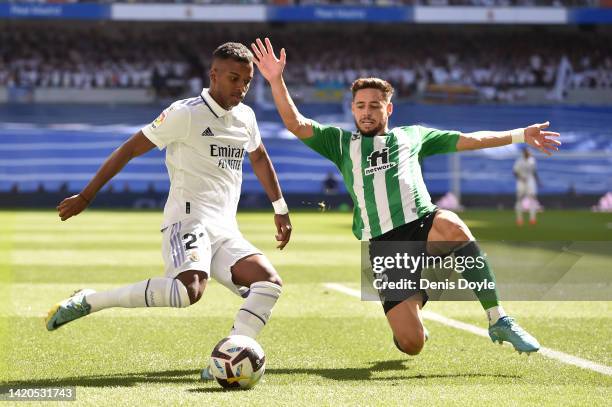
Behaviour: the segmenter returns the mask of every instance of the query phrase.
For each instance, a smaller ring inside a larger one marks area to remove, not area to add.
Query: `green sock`
[[[495,289],[484,289],[480,290],[477,288],[473,290],[485,311],[493,307],[499,306],[499,297],[495,277],[493,272],[485,256],[478,245],[475,241],[471,241],[455,251],[455,257],[467,257],[472,259],[466,266],[461,276],[469,282],[477,283],[486,281],[495,283]],[[467,268],[467,265],[472,266]]]

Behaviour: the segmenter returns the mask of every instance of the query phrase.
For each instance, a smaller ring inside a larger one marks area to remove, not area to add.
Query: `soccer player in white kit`
[[[513,167],[513,172],[516,179],[516,201],[515,205],[516,219],[517,226],[523,226],[523,213],[522,202],[527,197],[529,204],[530,224],[535,225],[536,223],[537,197],[537,185],[538,179],[536,169],[536,161],[527,148],[524,148],[521,156],[516,161]]]
[[[132,159],[156,147],[166,150],[166,162],[171,185],[164,211],[162,253],[165,265],[165,276],[148,279],[128,286],[102,292],[86,289],[55,305],[49,312],[46,322],[50,331],[85,315],[111,307],[188,307],[200,299],[211,276],[245,300],[235,318],[231,333],[256,337],[270,317],[272,309],[281,294],[281,279],[266,257],[243,237],[238,228],[236,214],[241,189],[243,157],[248,153],[253,169],[274,207],[278,248],[283,249],[290,239],[291,225],[288,213],[274,169],[261,139],[253,109],[241,103],[248,90],[254,72],[251,53],[243,44],[227,43],[215,49],[209,74],[211,86],[196,97],[175,102],[161,113],[159,117],[133,136],[112,153],[85,188],[79,193],[63,200],[57,208],[62,221],[79,214],[88,206],[100,189]]]

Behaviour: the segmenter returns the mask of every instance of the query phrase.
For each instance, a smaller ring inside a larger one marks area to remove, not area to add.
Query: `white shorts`
[[[166,277],[175,278],[184,271],[193,270],[203,271],[236,294],[241,296],[247,292],[249,288],[235,285],[232,280],[231,267],[241,259],[254,254],[261,254],[261,251],[246,240],[237,228],[230,229],[210,224],[205,224],[197,218],[187,218],[162,230],[163,235],[162,242],[162,255],[164,259]]]
[[[518,181],[516,184],[516,193],[517,197],[531,196],[535,196],[537,193],[537,188],[535,180],[531,179],[526,181]]]

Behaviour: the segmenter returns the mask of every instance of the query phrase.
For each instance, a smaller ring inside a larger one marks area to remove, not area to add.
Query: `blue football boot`
[[[524,352],[527,353],[536,352],[540,349],[540,345],[538,341],[515,322],[513,318],[505,316],[498,320],[495,324],[489,327],[489,336],[493,342],[497,342],[501,345],[504,341],[509,342],[519,354]]]
[[[96,291],[89,289],[84,289],[76,292],[69,298],[54,305],[50,310],[46,318],[46,324],[47,330],[52,331],[69,322],[87,315],[90,313],[91,307],[85,300],[85,296],[93,293]]]

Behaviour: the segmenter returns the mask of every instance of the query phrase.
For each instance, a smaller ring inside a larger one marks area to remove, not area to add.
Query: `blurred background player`
[[[523,210],[526,203],[529,211],[529,221],[531,225],[536,225],[536,213],[539,205],[537,199],[537,184],[539,184],[539,179],[537,175],[535,157],[530,153],[529,148],[523,148],[521,156],[518,157],[513,167],[513,173],[516,179],[516,201],[515,205],[516,217],[516,222],[518,226],[523,226]]]
[[[161,150],[166,148],[166,162],[171,181],[162,228],[162,254],[165,264],[165,276],[152,278],[130,285],[107,291],[80,290],[51,309],[46,320],[47,329],[51,331],[88,314],[112,307],[132,308],[139,307],[187,307],[199,301],[211,276],[245,300],[235,318],[231,333],[255,338],[270,318],[272,309],[281,294],[281,279],[267,258],[241,235],[237,225],[236,216],[242,180],[242,161],[247,152],[254,171],[274,206],[278,248],[283,249],[290,239],[291,227],[288,213],[274,169],[261,140],[254,112],[242,103],[253,77],[252,53],[240,43],[226,43],[215,49],[209,75],[211,85],[195,97],[177,101],[163,111],[157,119],[137,133],[112,153],[93,178],[81,192],[63,200],[57,208],[62,221],[77,215],[87,208],[101,188],[131,160],[157,147]]]

